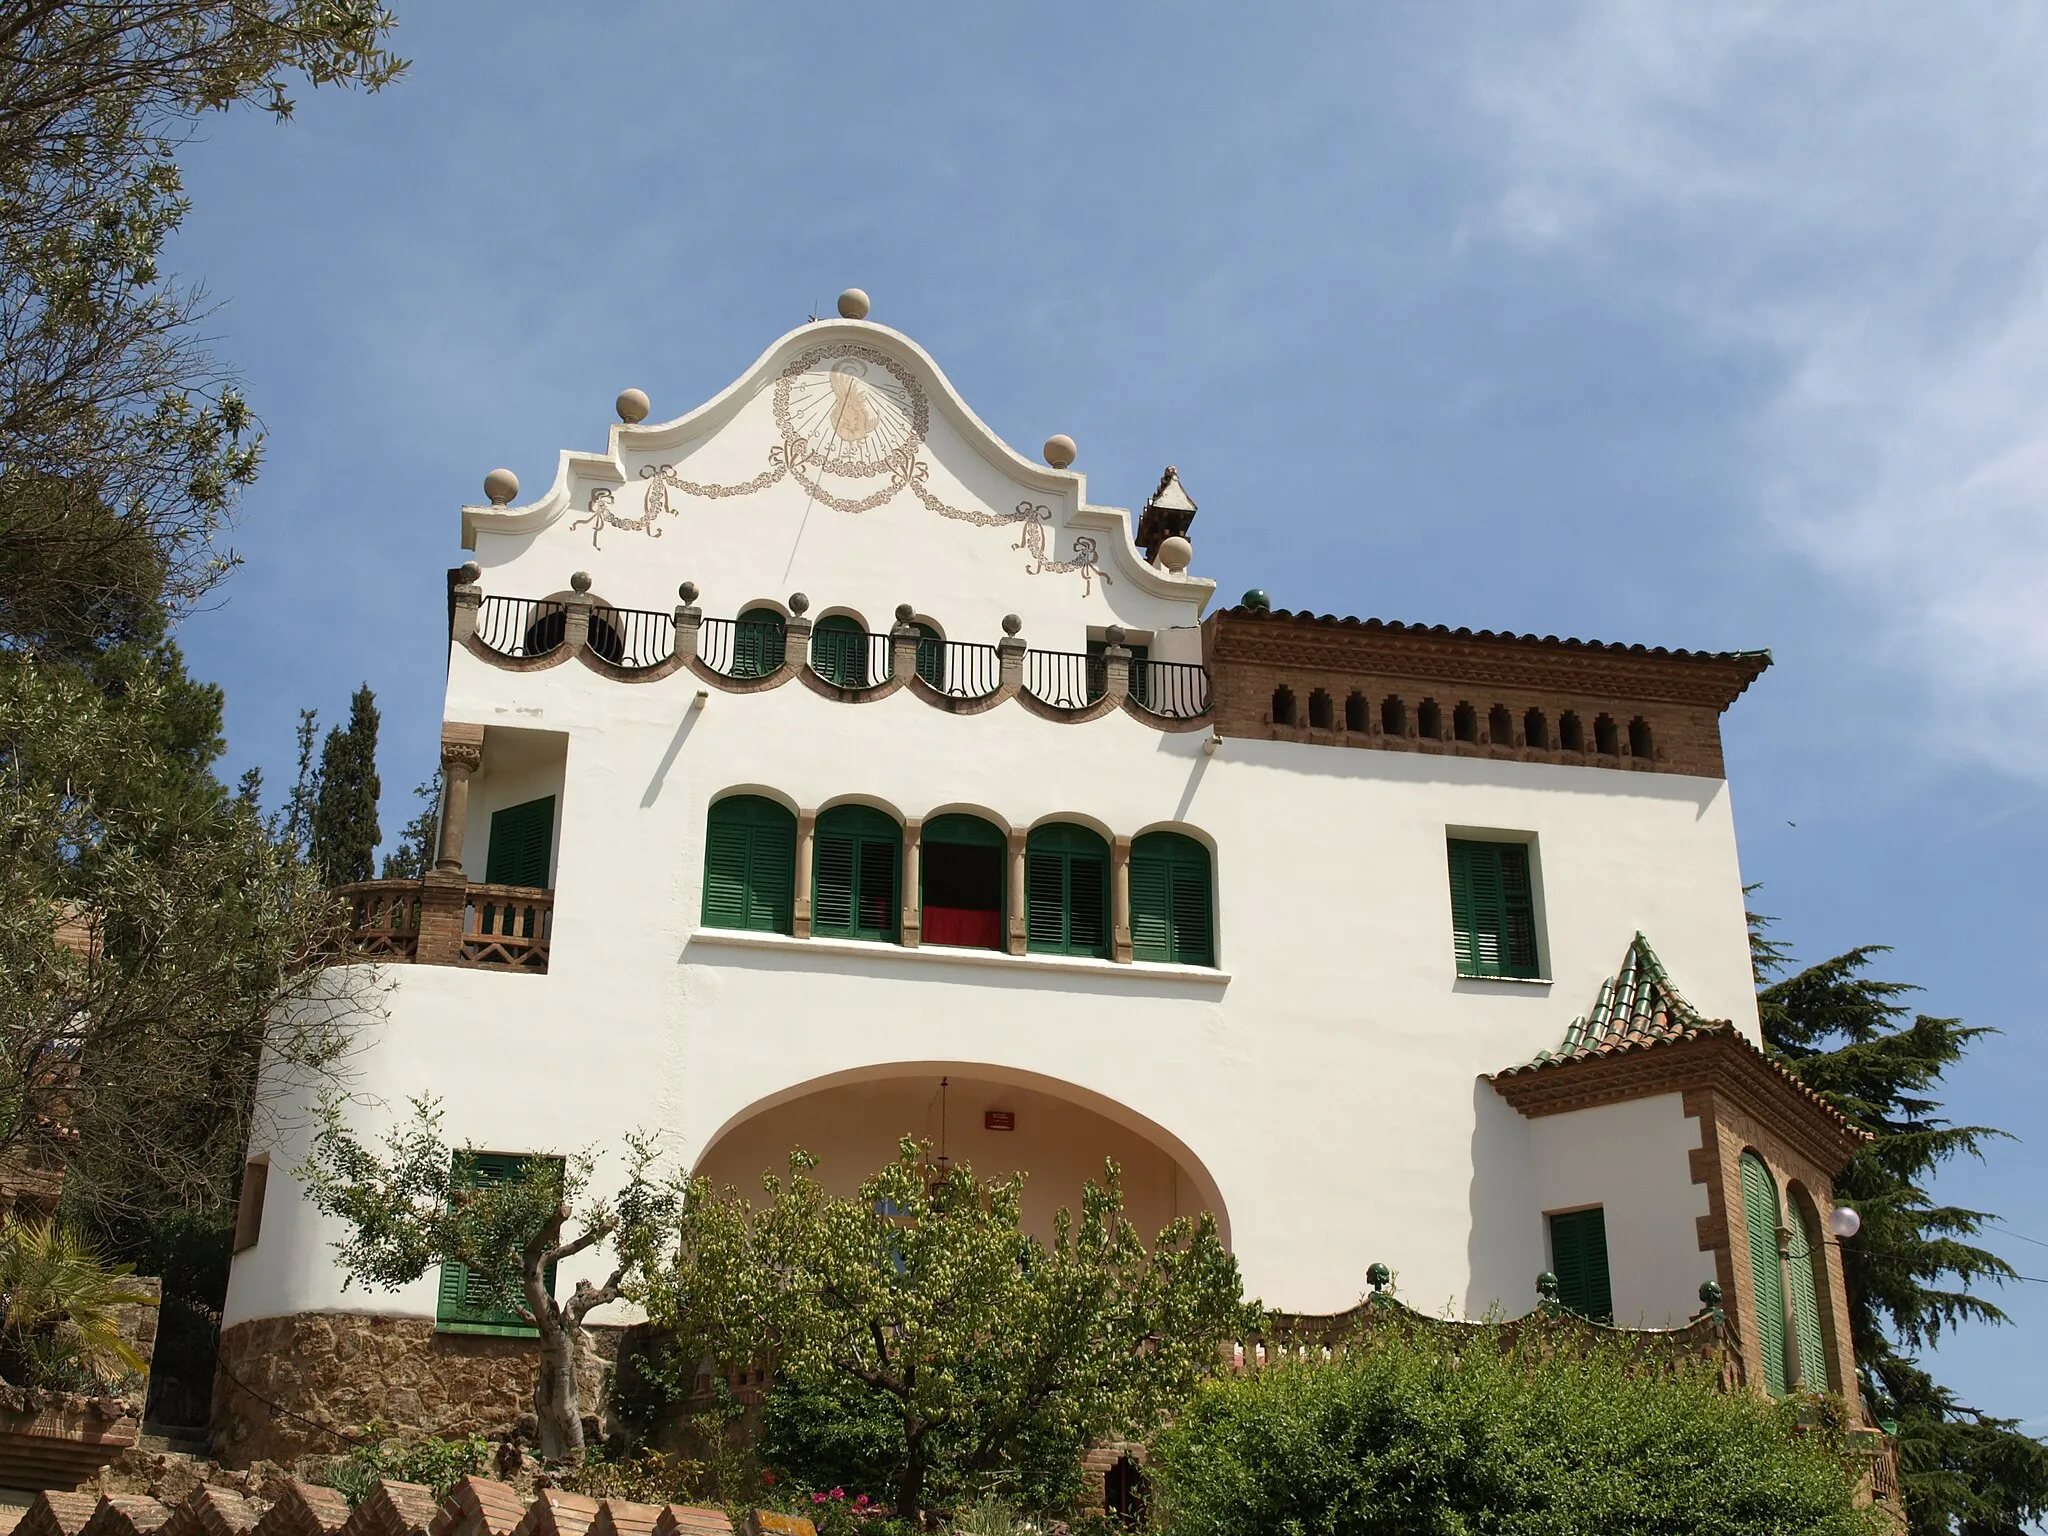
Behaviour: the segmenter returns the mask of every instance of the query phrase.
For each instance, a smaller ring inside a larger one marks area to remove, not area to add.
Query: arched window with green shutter
[[[1792,1334],[1800,1365],[1800,1385],[1810,1391],[1825,1391],[1830,1388],[1819,1298],[1825,1292],[1815,1271],[1823,1256],[1815,1222],[1806,1202],[1795,1193],[1788,1199],[1790,1238],[1787,1263]]]
[[[1027,840],[1027,937],[1030,951],[1078,956],[1107,957],[1109,846],[1098,834],[1080,825],[1053,824],[1033,829]]]
[[[812,931],[814,935],[891,942],[898,938],[902,828],[890,815],[867,806],[842,805],[819,814],[813,844]]]
[[[1133,957],[1138,960],[1201,966],[1214,966],[1214,908],[1210,851],[1190,836],[1169,831],[1156,831],[1134,839],[1129,860],[1130,919]]]
[[[796,818],[787,808],[759,796],[735,795],[715,802],[708,813],[702,920],[704,926],[789,934],[792,930]]]
[[[548,889],[556,797],[549,796],[495,811],[491,816],[484,875],[486,883],[538,889]]]
[[[771,675],[783,666],[786,653],[786,620],[780,612],[772,608],[760,607],[741,613],[735,625],[733,658],[731,676],[741,680],[759,679]]]
[[[1003,950],[1007,876],[1007,838],[1003,830],[981,817],[965,813],[950,813],[927,819],[921,828],[919,866],[920,881],[921,939],[923,944]]]
[[[832,615],[818,621],[813,629],[810,648],[811,667],[818,676],[838,687],[851,689],[868,687],[871,683],[868,634],[858,621],[846,615]]]
[[[1740,1163],[1743,1209],[1755,1303],[1757,1341],[1761,1353],[1766,1387],[1772,1396],[1782,1396],[1788,1389],[1786,1349],[1786,1314],[1781,1258],[1777,1237],[1781,1211],[1776,1184],[1766,1164],[1753,1152],[1743,1152]]]

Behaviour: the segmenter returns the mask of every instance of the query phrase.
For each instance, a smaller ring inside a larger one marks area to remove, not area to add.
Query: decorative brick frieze
[[[1770,662],[1767,652],[1698,653],[1236,608],[1213,615],[1203,626],[1215,727],[1219,735],[1722,777],[1719,716]]]

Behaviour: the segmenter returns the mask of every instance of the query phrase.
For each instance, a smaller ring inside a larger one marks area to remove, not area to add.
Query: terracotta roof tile
[[[44,1491],[37,1496],[15,1526],[16,1536],[79,1536],[96,1512],[99,1500],[96,1494]]]

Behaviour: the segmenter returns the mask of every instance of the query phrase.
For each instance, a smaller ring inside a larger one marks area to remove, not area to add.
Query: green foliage
[[[1851,1536],[1876,1529],[1867,1513],[1855,1510],[1840,1443],[1823,1428],[1795,1432],[1788,1407],[1721,1391],[1711,1369],[1689,1367],[1668,1375],[1644,1373],[1617,1344],[1550,1351],[1532,1334],[1504,1346],[1490,1332],[1470,1339],[1418,1327],[1385,1330],[1338,1363],[1291,1365],[1205,1384],[1158,1440],[1148,1471],[1165,1525],[1178,1536],[1395,1536],[1399,1533],[1493,1532],[1505,1536],[1560,1536],[1700,1533],[1704,1536]]]
[[[778,1445],[807,1463],[781,1468],[816,1489],[837,1485],[835,1472],[874,1478],[890,1456],[886,1487],[859,1489],[888,1499],[901,1517],[914,1520],[927,1503],[1001,1487],[1021,1503],[1054,1505],[1071,1496],[1081,1450],[1100,1435],[1150,1433],[1214,1364],[1221,1339],[1257,1325],[1261,1309],[1243,1303],[1239,1274],[1209,1215],[1173,1222],[1148,1250],[1123,1214],[1118,1169],[1108,1163],[1102,1184],[1085,1186],[1079,1219],[1062,1210],[1050,1246],[1021,1230],[1021,1174],[978,1183],[969,1167],[933,1168],[924,1149],[906,1137],[897,1160],[866,1180],[853,1198],[832,1197],[810,1173],[815,1160],[793,1153],[788,1178],[764,1178],[765,1204],[693,1185],[676,1262],[651,1270],[631,1291],[657,1323],[675,1331],[680,1353],[732,1366],[773,1359],[776,1387],[834,1416],[804,1432],[794,1409],[776,1410]]]
[[[377,814],[381,785],[375,764],[379,719],[371,688],[365,683],[352,697],[348,726],[330,729],[323,747],[310,827],[312,860],[323,881],[330,886],[366,880],[374,873],[374,854],[381,837]]]
[[[889,1499],[907,1455],[903,1415],[882,1396],[852,1378],[802,1375],[778,1379],[765,1404],[757,1454],[765,1465],[776,1469],[805,1493],[839,1487],[881,1502]]]
[[[360,1505],[380,1480],[408,1482],[430,1487],[436,1500],[444,1499],[464,1475],[484,1474],[491,1464],[492,1446],[482,1435],[474,1434],[454,1439],[426,1438],[405,1444],[391,1441],[385,1425],[374,1423],[366,1427],[364,1442],[353,1447],[346,1456],[330,1461],[319,1480],[343,1494],[352,1510]]]
[[[437,773],[416,787],[413,794],[421,807],[401,830],[398,847],[384,858],[379,878],[388,879],[419,878],[431,870],[436,856],[439,821],[438,811],[441,785],[441,774]]]
[[[111,1384],[124,1373],[144,1371],[147,1363],[120,1334],[118,1309],[129,1304],[154,1305],[154,1297],[127,1282],[132,1266],[110,1264],[67,1229],[53,1222],[12,1219],[0,1224],[0,1374],[20,1385],[70,1389]]]
[[[1943,1329],[1968,1321],[2005,1323],[2007,1314],[1971,1287],[2012,1277],[2007,1261],[1972,1241],[1992,1215],[1937,1201],[1930,1186],[1941,1164],[1960,1155],[1980,1157],[2005,1133],[1989,1127],[1953,1124],[1943,1116],[1938,1093],[1944,1074],[1988,1028],[1910,1012],[1902,1001],[1914,988],[1866,974],[1882,947],[1863,946],[1774,982],[1767,978],[1789,968],[1789,955],[1764,934],[1768,919],[1751,917],[1764,1037],[1775,1056],[1873,1139],[1835,1179],[1835,1196],[1863,1216],[1858,1238],[1841,1245],[1853,1338],[1864,1392],[1879,1418],[1897,1421],[1902,1490],[1915,1536],[2015,1532],[2048,1514],[2048,1444],[2019,1432],[2016,1423],[1964,1405],[1920,1366],[1916,1352],[1935,1343]]]

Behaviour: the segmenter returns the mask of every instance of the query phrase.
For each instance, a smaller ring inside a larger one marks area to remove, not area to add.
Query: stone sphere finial
[[[1558,1298],[1559,1284],[1558,1277],[1552,1272],[1545,1270],[1536,1277],[1536,1286],[1540,1297],[1547,1302],[1556,1302]]]
[[[636,388],[630,388],[621,392],[616,398],[615,409],[621,420],[628,424],[636,424],[645,420],[651,410],[651,403],[647,394]]]
[[[1260,612],[1269,612],[1271,607],[1269,595],[1264,589],[1250,589],[1244,593],[1240,601],[1241,606],[1249,610]]]
[[[694,604],[699,594],[700,590],[694,582],[684,581],[678,586],[678,595],[684,604]]]
[[[1105,629],[1105,640],[1108,645],[1118,647],[1123,646],[1127,638],[1127,631],[1120,626],[1111,625]]]
[[[1170,573],[1179,574],[1186,571],[1191,563],[1193,552],[1191,542],[1183,536],[1170,536],[1161,542],[1157,549],[1156,563]]]
[[[1718,1307],[1722,1300],[1722,1289],[1716,1281],[1710,1279],[1702,1283],[1698,1289],[1698,1296],[1703,1305],[1709,1308]]]
[[[800,617],[809,610],[810,600],[807,595],[799,591],[791,594],[788,600],[788,606],[792,614]]]
[[[577,594],[587,594],[592,584],[592,579],[588,572],[577,571],[570,577],[570,586]]]
[[[913,622],[915,611],[913,605],[903,602],[896,607],[895,614],[898,624],[908,625]]]
[[[1043,445],[1043,457],[1051,467],[1063,469],[1069,467],[1077,457],[1077,446],[1071,437],[1063,433],[1050,436]]]
[[[1021,617],[1013,613],[1005,616],[1001,622],[1005,635],[1013,637],[1017,635],[1021,629]]]
[[[839,315],[846,319],[859,320],[865,319],[870,311],[870,300],[868,294],[860,288],[852,287],[842,292],[838,297],[837,308]]]
[[[508,504],[519,494],[519,482],[517,476],[509,469],[501,467],[488,472],[484,480],[484,492],[491,506],[503,506]]]
[[[467,585],[472,585],[480,580],[481,566],[474,560],[465,562],[459,569],[458,576],[461,583]]]

